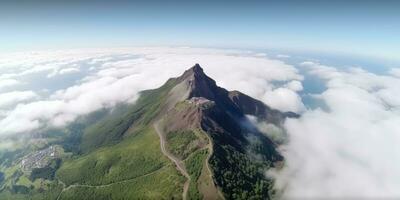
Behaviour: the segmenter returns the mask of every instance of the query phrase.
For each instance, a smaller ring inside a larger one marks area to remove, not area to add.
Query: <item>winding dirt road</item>
[[[211,181],[215,181],[214,180],[214,174],[209,164],[212,154],[213,156],[214,151],[213,144],[212,140],[208,134],[205,134],[207,138],[209,143],[206,148],[208,148],[209,152],[208,154],[205,162],[207,170],[208,170]],[[218,186],[213,182],[211,183],[216,187],[218,195],[220,199],[225,200],[225,198],[223,194],[222,194],[220,189],[218,189]]]
[[[183,200],[186,200],[190,181],[190,177],[189,174],[188,174],[184,164],[180,159],[176,157],[172,154],[166,150],[165,140],[165,136],[162,131],[160,127],[161,120],[160,122],[160,120],[154,123],[154,127],[156,131],[160,138],[160,145],[162,153],[168,157],[169,159],[175,163],[176,167],[181,174],[187,178],[187,181],[184,183],[183,194],[182,193]]]

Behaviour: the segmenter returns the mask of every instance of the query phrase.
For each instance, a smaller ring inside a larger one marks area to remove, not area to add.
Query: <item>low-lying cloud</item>
[[[20,82],[14,79],[3,79],[1,80],[0,78],[0,91],[4,88],[5,88],[17,85],[18,84],[20,84]]]
[[[286,144],[281,147],[286,160],[285,168],[273,174],[277,177],[277,187],[284,190],[283,196],[289,198],[324,198],[400,197],[400,144],[400,95],[400,71],[394,68],[385,75],[378,75],[359,68],[351,68],[343,70],[313,62],[305,62],[298,65],[310,76],[314,76],[324,81],[324,92],[310,95],[324,104],[324,108],[305,106],[299,94],[306,90],[302,84],[303,76],[295,66],[269,57],[265,54],[247,51],[192,48],[151,48],[90,49],[46,52],[19,53],[0,56],[0,135],[28,133],[47,126],[63,126],[81,116],[101,108],[111,107],[122,102],[134,102],[138,97],[138,91],[159,87],[169,78],[179,76],[183,71],[199,62],[207,74],[216,80],[217,84],[230,90],[239,90],[261,100],[270,106],[285,111],[301,112],[301,118],[287,120],[285,126],[289,138],[281,138],[282,130],[269,124],[257,122],[257,126],[275,140]],[[9,143],[0,146],[0,150],[9,147]],[[286,59],[290,56],[282,55],[274,57]]]
[[[28,101],[34,99],[38,97],[38,95],[32,91],[12,91],[14,92],[0,93],[0,109],[6,108],[6,107],[15,105],[22,102]]]
[[[289,135],[289,143],[285,146],[283,151],[287,162],[285,168],[278,173],[278,187],[285,189],[284,197],[291,198],[386,198],[400,197],[400,144],[400,96],[396,95],[400,92],[400,79],[389,75],[377,75],[358,68],[353,68],[343,71],[316,63],[306,62],[301,64],[306,67],[309,73],[322,79],[326,82],[327,89],[322,93],[314,96],[327,104],[327,110],[318,109],[308,110],[302,114],[302,118],[288,120],[285,125]]]
[[[26,102],[27,98],[6,111],[6,116],[0,118],[1,134],[7,134],[28,132],[46,126],[62,126],[72,121],[78,116],[86,114],[101,108],[111,107],[122,102],[133,102],[138,96],[139,91],[160,86],[169,78],[179,76],[183,71],[196,63],[200,63],[208,75],[215,79],[219,85],[231,90],[239,90],[262,100],[275,108],[286,110],[297,111],[302,110],[302,105],[296,92],[301,86],[300,82],[303,78],[296,68],[281,61],[272,59],[247,51],[191,48],[125,48],[127,49],[85,50],[26,53],[0,57],[0,70],[4,72],[3,78],[24,80],[26,86],[35,85],[41,86],[40,91],[33,91],[39,95],[30,102]],[[40,81],[48,81],[49,83],[40,85]],[[274,82],[285,83],[278,86]],[[22,88],[26,90],[31,90],[31,88]],[[47,88],[49,84],[53,88]]]

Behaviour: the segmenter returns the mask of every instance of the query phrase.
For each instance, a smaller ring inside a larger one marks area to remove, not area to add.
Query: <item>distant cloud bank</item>
[[[325,81],[327,90],[315,96],[327,105],[327,110],[321,109],[308,110],[302,114],[302,118],[289,120],[285,124],[289,134],[290,142],[285,148],[285,156],[287,160],[287,166],[278,175],[278,186],[286,189],[284,196],[288,198],[300,197],[309,198],[389,198],[400,197],[400,159],[400,95],[400,79],[389,75],[377,75],[358,68],[350,68],[345,71],[313,62],[305,62],[301,65],[307,68],[309,73]]]
[[[277,187],[284,190],[284,197],[318,198],[322,197],[341,198],[379,198],[400,196],[400,149],[400,94],[400,69],[394,68],[385,75],[378,75],[356,67],[342,70],[313,61],[306,61],[294,66],[282,61],[290,57],[289,55],[278,55],[273,58],[264,53],[235,50],[220,50],[216,49],[152,47],[146,48],[91,49],[21,53],[9,54],[0,56],[0,135],[20,134],[27,133],[49,126],[63,126],[81,116],[101,108],[108,108],[122,102],[134,102],[138,97],[138,91],[159,87],[169,78],[179,76],[183,71],[199,62],[207,74],[217,81],[219,86],[232,90],[239,90],[261,100],[273,108],[301,113],[301,118],[288,120],[285,124],[289,137],[289,143],[282,146],[282,152],[286,158],[286,165],[281,171],[272,173],[277,179]],[[322,92],[310,95],[315,99],[323,103],[324,107],[310,108],[303,103],[302,95],[306,89],[303,83],[305,75],[315,77],[322,80],[325,88]],[[264,125],[262,129],[267,131],[272,128]],[[300,73],[299,66],[302,70],[305,74]]]
[[[30,131],[47,126],[62,126],[72,121],[78,116],[87,114],[100,108],[111,107],[118,103],[125,102],[133,102],[138,96],[139,91],[160,86],[169,78],[179,76],[183,71],[196,63],[200,63],[208,75],[215,79],[220,86],[233,90],[239,90],[262,100],[272,107],[286,111],[299,111],[305,109],[296,91],[302,88],[301,83],[303,77],[295,67],[278,60],[269,59],[263,54],[246,51],[191,48],[164,48],[157,48],[96,49],[25,53],[15,54],[0,57],[0,70],[6,75],[0,81],[0,87],[10,87],[16,85],[20,80],[24,82],[24,87],[15,88],[13,96],[17,100],[12,104],[3,100],[8,107],[3,109],[4,117],[0,119],[1,134],[9,134]],[[22,97],[22,89],[35,91],[35,98]],[[278,85],[273,82],[283,82],[287,85]]]

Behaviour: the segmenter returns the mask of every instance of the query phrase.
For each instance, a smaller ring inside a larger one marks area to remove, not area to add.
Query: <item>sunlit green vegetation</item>
[[[142,91],[139,99],[133,105],[121,106],[109,115],[93,125],[85,129],[82,138],[80,148],[82,152],[86,153],[102,146],[113,145],[123,140],[123,137],[130,134],[135,134],[137,131],[128,132],[128,129],[133,126],[137,129],[143,128],[150,125],[150,123],[160,111],[162,103],[164,103],[170,88],[174,85],[174,80],[172,79],[158,89]]]
[[[197,146],[196,144],[197,138],[194,132],[195,131],[188,130],[184,130],[186,131],[179,131],[169,132],[166,137],[168,150],[173,154],[177,156],[182,159],[186,158],[189,154],[196,150]]]
[[[41,199],[55,199],[57,195],[61,192],[62,186],[57,184],[56,182],[46,180],[38,177],[35,181],[31,181],[27,175],[22,172],[17,165],[9,168],[5,169],[4,178],[0,188],[0,199],[8,199],[12,200],[17,199],[34,199],[32,200]]]
[[[57,177],[61,179],[65,184],[70,185],[76,183],[82,184],[97,185],[107,184],[123,180],[130,179],[150,173],[161,168],[170,162],[164,157],[160,150],[159,143],[159,138],[152,128],[141,130],[135,137],[129,138],[115,145],[101,148],[90,153],[70,160],[65,161],[57,173]]]
[[[223,192],[228,199],[271,199],[271,193],[272,180],[266,179],[264,172],[268,169],[269,165],[267,162],[258,162],[249,158],[246,154],[236,150],[232,147],[227,145],[216,146],[214,150],[214,154],[211,159],[210,163],[214,171],[217,183],[221,186]]]
[[[121,199],[132,197],[139,198],[157,198],[166,196],[180,198],[181,196],[184,179],[174,168],[170,166],[171,162],[161,153],[158,135],[155,133],[150,120],[158,113],[161,104],[166,95],[165,88],[159,88],[161,89],[145,91],[135,104],[124,108],[124,112],[118,110],[119,114],[113,114],[97,123],[93,126],[86,129],[82,138],[81,150],[84,154],[65,161],[61,168],[57,173],[57,177],[68,185],[76,184],[96,186],[103,185],[102,187],[75,187],[68,189],[62,197],[68,199],[75,197],[87,199],[108,199],[112,198]],[[133,125],[134,129],[128,130]],[[168,84],[164,87],[170,87]]]
[[[182,195],[183,183],[185,178],[178,174],[178,173],[172,165],[168,165],[161,170],[156,171],[146,176],[139,177],[135,179],[121,183],[117,183],[102,187],[77,187],[71,188],[63,192],[60,199],[84,199],[88,200],[115,199],[181,199]]]
[[[54,199],[58,198],[57,197],[60,193],[63,187],[55,182],[45,182],[42,187],[38,188],[32,187],[34,186],[28,187],[27,187],[23,185],[14,185],[10,188],[6,190],[1,191],[0,194],[0,199],[9,200],[23,200],[28,199],[33,200]]]
[[[185,161],[185,165],[188,172],[191,178],[191,179],[188,192],[188,198],[191,199],[202,199],[202,196],[198,189],[198,185],[197,183],[202,171],[204,163],[208,153],[207,150],[198,150],[188,157]]]
[[[41,178],[46,179],[53,180],[55,175],[56,170],[58,169],[61,163],[61,159],[54,159],[56,160],[52,160],[48,167],[47,166],[43,168],[37,168],[33,169],[31,173],[29,178],[31,181],[35,181],[36,179]]]
[[[155,120],[163,118],[167,150],[183,161],[190,176],[188,199],[219,198],[217,188],[220,188],[227,199],[269,199],[273,196],[272,191],[272,181],[265,177],[264,172],[271,166],[272,158],[276,154],[272,145],[265,145],[265,141],[256,139],[257,143],[252,144],[246,140],[234,121],[225,116],[221,117],[215,115],[216,124],[209,124],[211,130],[228,130],[219,133],[205,132],[194,123],[184,129],[170,131],[174,126],[167,126],[177,120],[173,117],[186,114],[193,105],[185,101],[180,102],[174,107],[173,114],[165,112],[170,89],[175,85],[177,79],[170,79],[165,85],[158,89],[141,92],[141,97],[132,105],[119,105],[115,108],[101,110],[81,118],[62,129],[49,129],[42,136],[46,138],[29,147],[20,146],[7,152],[0,152],[0,199],[55,199],[59,196],[64,199],[181,199],[186,178],[177,171],[174,164],[161,152],[159,138],[153,127]],[[20,161],[26,154],[49,146],[54,145],[63,149],[62,154],[58,159],[52,160],[48,166],[30,171],[20,169]],[[209,142],[213,143],[213,154],[210,160],[211,173],[207,166],[206,160],[209,153]],[[261,159],[252,159],[255,154]],[[211,136],[211,141],[206,137]],[[254,155],[248,154],[255,151]]]

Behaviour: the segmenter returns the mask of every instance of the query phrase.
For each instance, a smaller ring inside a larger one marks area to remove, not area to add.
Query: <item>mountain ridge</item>
[[[179,104],[180,108],[172,107],[165,114],[167,117],[166,124],[164,128],[165,132],[173,132],[181,130],[201,129],[212,139],[208,142],[213,144],[212,149],[216,149],[220,151],[227,151],[220,149],[219,145],[223,144],[235,151],[246,154],[246,146],[250,145],[246,138],[245,131],[245,127],[241,126],[240,121],[246,120],[246,115],[253,115],[278,126],[280,126],[286,117],[297,117],[297,114],[288,112],[284,113],[278,111],[270,108],[263,103],[244,94],[238,91],[229,91],[217,86],[215,81],[206,75],[200,65],[196,64],[191,68],[187,70],[180,76],[176,78],[176,86],[172,88],[168,99],[172,99],[176,100],[173,96],[178,96],[183,97],[172,104],[176,105]],[[256,130],[252,137],[259,137],[260,142],[264,145],[262,154],[263,153],[266,159],[273,163],[284,159],[276,150],[277,145],[267,137],[264,137]],[[218,178],[223,174],[216,176],[215,184],[224,188],[223,181]],[[210,156],[215,161],[213,165],[215,169],[219,161],[223,159]],[[227,198],[234,198],[228,195]],[[222,165],[222,168],[227,167]]]
[[[14,195],[26,195],[27,199],[56,199],[100,199],[104,198],[121,199],[127,198],[158,199],[167,197],[177,199],[271,199],[277,196],[273,188],[274,180],[265,176],[265,172],[284,159],[277,149],[278,145],[249,121],[247,115],[253,115],[260,121],[273,124],[279,128],[287,117],[298,117],[296,113],[281,112],[271,108],[259,101],[238,91],[229,91],[218,86],[214,80],[206,75],[200,65],[196,64],[178,77],[168,79],[161,87],[140,92],[140,96],[135,103],[117,106],[111,111],[100,111],[89,115],[87,120],[79,119],[62,129],[57,129],[41,134],[43,140],[51,141],[43,147],[57,149],[57,156],[50,158],[50,165],[31,172],[18,170],[14,165],[6,164],[6,170],[17,170],[4,176],[5,183],[0,189],[0,197],[10,198]],[[34,185],[33,181],[41,181],[50,185],[45,187]],[[23,186],[17,179],[27,180],[23,177],[32,177],[30,181],[26,181]]]

